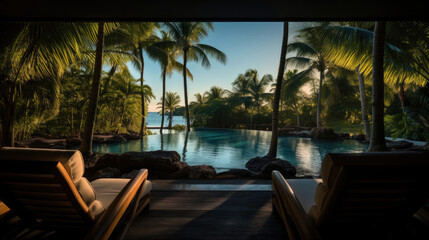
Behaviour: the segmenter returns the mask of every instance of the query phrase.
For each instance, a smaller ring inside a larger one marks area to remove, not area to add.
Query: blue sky
[[[240,73],[252,68],[257,70],[261,77],[266,74],[272,74],[274,79],[277,74],[280,54],[283,26],[281,22],[214,22],[214,31],[201,41],[201,43],[208,44],[224,52],[227,56],[227,63],[224,65],[218,62],[214,59],[211,59],[211,66],[209,69],[202,67],[200,63],[192,62],[188,63],[188,68],[194,76],[194,82],[188,81],[188,94],[189,102],[194,100],[194,94],[207,92],[212,86],[219,86],[225,89],[231,90],[232,86],[231,84]],[[162,95],[162,83],[160,67],[157,63],[151,60],[145,54],[145,69],[144,74],[145,84],[148,84],[152,89],[156,98],[149,103],[149,112],[158,111],[157,105]],[[183,78],[181,73],[173,73],[171,77],[166,80],[166,91],[173,91],[179,93],[181,100],[181,105],[184,105],[184,101]],[[290,23],[289,28],[289,41],[291,41],[297,29],[302,28],[307,23]],[[132,67],[130,67],[132,75],[137,79],[139,78],[139,72]]]

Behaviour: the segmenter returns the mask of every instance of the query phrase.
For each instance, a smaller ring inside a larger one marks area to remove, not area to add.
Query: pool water
[[[124,143],[114,144],[99,144],[93,146],[93,151],[99,153],[122,153],[132,151],[142,151],[169,150],[177,151],[182,156],[182,161],[186,162],[190,165],[200,165],[204,164],[213,166],[217,172],[225,171],[234,168],[245,168],[245,165],[248,160],[257,156],[264,156],[268,151],[272,133],[268,131],[250,130],[222,129],[192,129],[187,135],[185,131],[173,131],[164,130],[164,134],[151,135],[143,138],[142,140],[132,140]],[[313,140],[309,138],[291,137],[279,137],[277,157],[288,161],[297,167],[300,171],[310,175],[319,175],[321,162],[325,154],[329,152],[361,152],[366,150],[367,146],[356,141],[349,140],[341,141],[329,141]]]

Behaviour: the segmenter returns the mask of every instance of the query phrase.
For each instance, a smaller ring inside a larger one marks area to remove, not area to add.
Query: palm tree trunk
[[[267,155],[274,158],[277,156],[278,138],[279,107],[280,95],[281,95],[282,83],[286,66],[286,55],[287,51],[288,31],[288,22],[284,22],[283,37],[281,52],[279,67],[278,72],[275,92],[274,99],[272,119],[272,133],[270,147]]]
[[[122,124],[123,119],[125,114],[126,108],[126,104],[127,98],[124,98],[124,102],[122,110],[120,117],[119,122],[117,126],[116,134],[119,133],[120,128]]]
[[[372,109],[372,128],[369,146],[367,150],[368,152],[381,151],[386,151],[386,146],[384,132],[384,72],[383,68],[384,60],[385,30],[386,22],[376,22],[374,31],[373,50],[373,85],[372,94],[373,98]]]
[[[186,71],[187,67],[187,51],[185,48],[183,58],[183,70],[184,88],[184,93],[185,107],[186,113],[187,127],[187,131],[190,131],[190,117],[188,103],[187,85]]]
[[[173,113],[174,112],[170,110],[169,113],[169,123],[168,127],[171,131],[172,125]]]
[[[358,66],[356,69],[358,76],[359,87],[361,104],[362,114],[363,126],[364,124],[365,140],[367,140],[368,141],[370,137],[370,128],[368,115],[367,106],[367,101],[365,93],[365,85],[363,75],[360,73],[359,68]]]
[[[88,155],[92,154],[92,146],[93,134],[96,118],[96,114],[98,98],[100,87],[100,83],[102,67],[103,56],[104,46],[104,22],[98,22],[98,29],[96,49],[96,55],[94,67],[94,73],[91,91],[85,125],[84,132],[81,144],[79,149],[83,154]]]
[[[399,86],[398,93],[399,100],[400,98],[402,112],[405,112],[405,108],[408,107],[408,102],[405,95],[404,84],[405,83],[401,83]]]
[[[300,119],[298,107],[296,103],[296,100],[294,96],[292,96],[294,107],[296,115],[297,121],[297,125],[299,128],[300,124]]]
[[[2,131],[2,142],[0,142],[0,146],[7,146],[14,147],[14,126],[15,106],[16,84],[14,81],[7,92],[9,93],[2,96],[4,100],[2,122],[1,121]]]
[[[162,132],[164,124],[165,107],[165,93],[166,77],[166,66],[164,66],[163,71],[163,76],[162,97],[162,114],[161,123],[160,132],[162,135]]]
[[[146,120],[145,115],[146,117],[145,110],[145,100],[143,86],[144,86],[143,82],[144,82],[143,76],[144,70],[144,62],[143,53],[141,49],[140,50],[140,57],[141,65],[140,76],[141,92],[141,101],[142,115],[140,133],[140,137],[143,137],[145,132],[146,124]]]
[[[316,116],[317,114],[316,123],[316,127],[318,128],[322,126],[321,121],[321,116],[320,118],[321,113],[320,108],[321,108],[321,104],[322,86],[324,78],[324,72],[322,69],[320,72],[319,89],[318,94],[317,111]]]

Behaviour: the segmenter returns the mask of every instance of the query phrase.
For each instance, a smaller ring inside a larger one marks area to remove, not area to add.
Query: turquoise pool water
[[[256,156],[262,156],[266,154],[268,150],[271,136],[271,132],[254,130],[212,129],[192,129],[186,137],[186,131],[167,131],[162,135],[159,134],[147,136],[141,140],[133,140],[125,143],[115,144],[101,144],[93,146],[93,151],[100,153],[122,153],[132,151],[175,150],[181,155],[182,159],[190,165],[199,165],[204,164],[211,165],[215,168],[217,172],[225,171],[232,168],[244,168],[247,161]],[[318,175],[323,157],[327,152],[361,152],[366,150],[367,146],[356,141],[317,141],[309,138],[289,137],[279,137],[278,157],[288,161],[308,174]]]

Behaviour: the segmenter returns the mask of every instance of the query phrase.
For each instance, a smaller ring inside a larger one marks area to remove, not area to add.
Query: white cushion
[[[107,209],[109,206],[120,192],[131,179],[113,178],[101,178],[91,182],[92,187],[95,189],[96,195],[96,200],[99,200],[104,206]],[[140,195],[140,199],[150,192],[152,188],[152,183],[148,180],[146,180],[143,185],[142,194]]]
[[[293,191],[295,195],[301,204],[304,209],[306,213],[308,213],[310,209],[315,203],[315,194],[317,186],[323,180],[319,179],[286,179],[287,183],[289,184]]]

